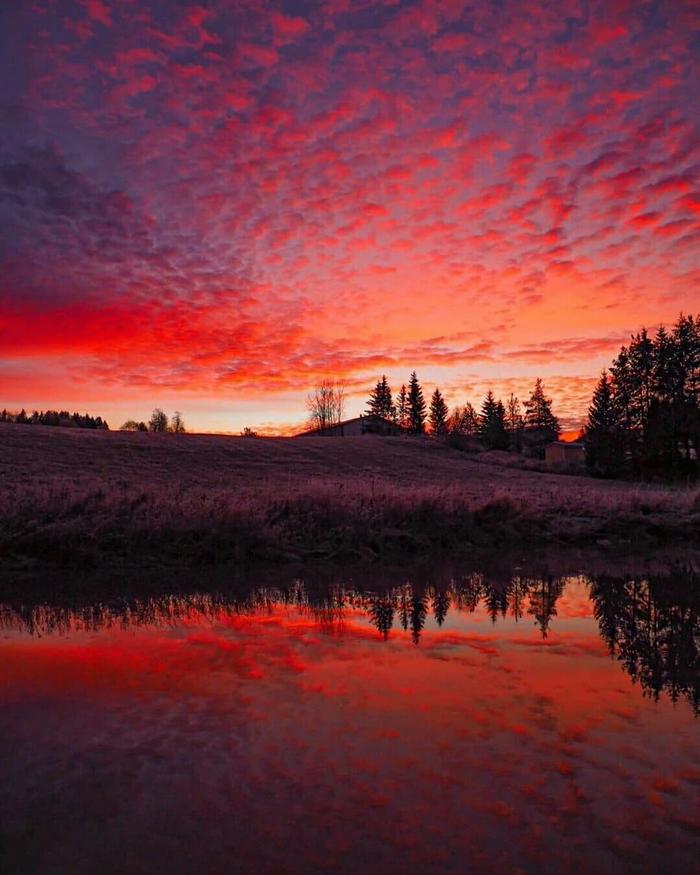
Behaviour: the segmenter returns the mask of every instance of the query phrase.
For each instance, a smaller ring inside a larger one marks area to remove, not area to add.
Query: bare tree
[[[135,431],[144,432],[148,430],[147,424],[142,421],[127,420],[121,427],[120,425],[120,431]]]
[[[339,424],[342,420],[345,397],[344,387],[339,381],[323,380],[307,397],[306,404],[310,420],[313,426],[318,429],[325,429]]]
[[[149,431],[162,433],[168,431],[169,423],[167,415],[159,408],[155,408],[148,423]]]
[[[181,411],[175,411],[171,419],[170,428],[173,433],[185,433],[186,430],[183,417]]]

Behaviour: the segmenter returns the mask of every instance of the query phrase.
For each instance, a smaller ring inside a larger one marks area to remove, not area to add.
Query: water
[[[700,857],[700,734],[699,707],[700,587],[691,574],[667,579],[508,576],[497,581],[472,572],[432,586],[404,583],[370,589],[366,581],[333,586],[242,587],[232,592],[61,604],[0,604],[0,868],[4,873],[187,872],[660,872],[697,871]]]

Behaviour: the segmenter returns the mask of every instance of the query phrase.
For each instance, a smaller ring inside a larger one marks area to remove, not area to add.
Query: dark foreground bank
[[[436,441],[405,438],[287,439],[256,440],[226,437],[88,433],[59,429],[0,427],[0,557],[7,568],[30,565],[96,567],[110,564],[167,567],[214,565],[256,561],[288,562],[331,561],[394,562],[484,548],[515,548],[533,545],[592,546],[634,549],[671,545],[700,546],[700,503],[696,489],[607,482],[512,469],[472,459]]]

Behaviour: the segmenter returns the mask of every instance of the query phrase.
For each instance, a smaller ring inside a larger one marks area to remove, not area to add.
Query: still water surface
[[[495,583],[479,573],[430,585],[306,587],[300,580],[281,588],[249,588],[240,593],[182,595],[74,606],[0,604],[0,868],[4,873],[299,872],[697,872],[700,849],[699,597],[695,579],[526,578],[515,575]]]

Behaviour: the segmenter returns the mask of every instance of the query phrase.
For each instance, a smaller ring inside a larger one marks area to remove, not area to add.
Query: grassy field
[[[700,538],[700,497],[697,489],[630,484],[517,469],[459,452],[430,439],[364,437],[350,438],[255,439],[206,435],[168,435],[102,432],[0,424],[0,561],[95,566],[102,564],[202,565],[253,560],[396,560],[483,547],[505,547],[536,544],[652,546],[675,543],[696,547]]]

